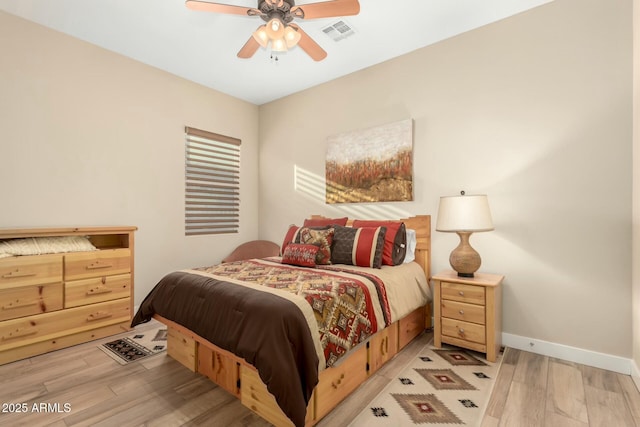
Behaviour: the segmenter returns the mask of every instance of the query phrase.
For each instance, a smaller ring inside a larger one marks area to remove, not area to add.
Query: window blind
[[[239,228],[240,194],[239,176],[240,170],[240,148],[241,140],[193,128],[185,127],[186,140],[185,149],[185,180],[186,184],[185,199],[185,235],[237,233]]]

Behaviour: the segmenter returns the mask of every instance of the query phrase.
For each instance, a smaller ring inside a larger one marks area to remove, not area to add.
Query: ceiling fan
[[[295,6],[295,0],[257,0],[257,8],[239,6],[196,0],[186,0],[186,7],[192,10],[260,17],[266,22],[256,30],[236,55],[241,58],[251,58],[259,47],[267,47],[270,43],[272,52],[284,52],[298,44],[314,61],[321,61],[328,55],[306,32],[292,21],[296,19],[312,19],[332,17],[357,15],[361,9],[358,0],[333,0],[306,4]]]

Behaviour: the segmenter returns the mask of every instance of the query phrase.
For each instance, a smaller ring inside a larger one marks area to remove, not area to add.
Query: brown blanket
[[[132,326],[149,321],[153,315],[157,314],[180,324],[216,345],[241,357],[257,368],[261,378],[283,411],[296,426],[303,426],[308,402],[318,381],[318,359],[308,325],[303,315],[294,303],[272,294],[262,292],[209,277],[183,272],[174,272],[164,277],[143,301],[132,322]]]

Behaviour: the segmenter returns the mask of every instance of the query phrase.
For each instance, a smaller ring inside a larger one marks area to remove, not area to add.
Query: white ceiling
[[[250,59],[238,59],[236,54],[254,30],[264,22],[259,18],[187,10],[182,0],[0,0],[0,9],[161,69],[211,88],[259,105],[356,71],[551,1],[547,0],[360,0],[360,15],[343,18],[357,33],[336,43],[321,31],[323,27],[337,22],[340,18],[295,21],[329,54],[325,60],[316,63],[297,47],[285,54],[280,54],[277,62],[271,60],[268,50],[261,49]],[[227,4],[256,7],[257,0],[222,0]],[[311,3],[315,0],[299,0],[297,4]]]

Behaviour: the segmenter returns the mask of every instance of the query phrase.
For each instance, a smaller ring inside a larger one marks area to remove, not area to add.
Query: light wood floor
[[[270,425],[241,405],[239,401],[202,376],[192,373],[169,357],[159,356],[124,366],[118,364],[96,347],[97,343],[109,341],[114,337],[0,366],[0,405],[27,403],[27,413],[0,413],[0,426],[119,426],[208,426],[259,427]],[[516,350],[507,349],[482,426],[605,426],[609,427],[640,426],[640,395],[630,377]],[[319,423],[320,427],[346,426],[388,382],[392,380],[433,336],[424,332]],[[33,412],[33,404],[59,404],[59,410],[50,405],[47,412]],[[65,412],[64,403],[70,405],[70,412]],[[151,323],[138,328],[152,328]]]

